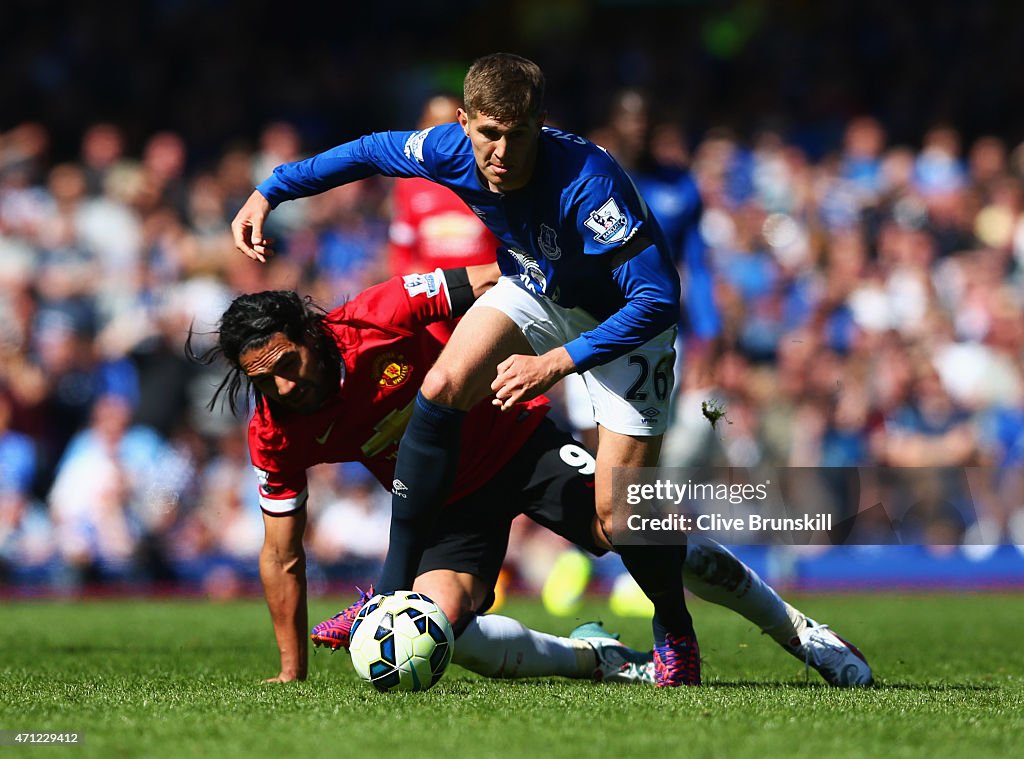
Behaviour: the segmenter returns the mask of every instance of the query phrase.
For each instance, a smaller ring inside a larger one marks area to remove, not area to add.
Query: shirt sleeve
[[[448,282],[444,270],[437,269],[432,272],[392,277],[384,282],[366,289],[344,306],[343,319],[364,322],[368,325],[384,325],[389,328],[411,331],[426,324],[453,318]]]
[[[260,507],[267,514],[279,516],[293,513],[305,507],[308,500],[308,489],[305,469],[294,473],[271,472],[254,465],[254,469],[257,477]]]
[[[648,220],[648,209],[630,182],[615,182],[605,177],[593,177],[579,193],[578,202],[573,206],[578,231],[583,238],[585,254],[602,256],[606,260],[613,279],[623,293],[625,304],[594,329],[583,333],[565,346],[578,371],[582,372],[615,359],[638,347],[677,323],[680,312],[680,286],[678,273],[658,231]]]
[[[413,132],[400,131],[373,133],[335,147],[303,161],[283,164],[275,168],[271,176],[255,187],[274,207],[285,201],[318,194],[335,187],[379,174],[394,177],[429,177],[430,151],[426,144],[432,128]]]

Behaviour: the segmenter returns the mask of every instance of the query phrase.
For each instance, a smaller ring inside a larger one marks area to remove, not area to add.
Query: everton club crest
[[[541,224],[537,240],[538,245],[544,256],[550,260],[558,260],[561,256],[561,251],[557,241],[557,235],[554,229],[545,224]]]

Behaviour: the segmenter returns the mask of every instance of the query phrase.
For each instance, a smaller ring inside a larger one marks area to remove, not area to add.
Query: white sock
[[[690,534],[684,570],[684,586],[702,599],[733,610],[745,617],[783,646],[792,647],[799,643],[799,634],[807,628],[806,617],[786,602],[750,568],[719,543],[703,536]]]
[[[489,614],[475,617],[457,638],[454,649],[453,662],[481,675],[497,678],[560,676],[572,678],[590,678],[596,667],[596,659],[592,647],[584,641],[560,637],[532,630],[516,620],[504,616]]]

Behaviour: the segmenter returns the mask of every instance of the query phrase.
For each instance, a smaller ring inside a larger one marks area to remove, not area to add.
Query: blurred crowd
[[[256,181],[278,163],[300,157],[299,133],[289,124],[270,124],[256,148],[227,150],[208,170],[189,172],[188,145],[177,133],[152,134],[139,155],[126,154],[123,131],[114,123],[96,123],[84,131],[78,160],[50,164],[46,128],[27,122],[0,134],[0,573],[13,584],[36,583],[69,589],[93,582],[135,581],[208,583],[224,592],[254,577],[263,528],[244,436],[245,420],[206,406],[224,368],[199,366],[187,359],[182,347],[191,328],[197,352],[210,345],[219,316],[237,293],[294,287],[328,306],[387,275],[387,186],[370,181],[281,209],[273,218],[283,254],[269,267],[254,266],[234,251],[228,224]],[[345,559],[356,569],[381,553],[382,502],[360,470],[337,468],[314,478],[310,488],[318,508],[310,545],[315,558],[330,565]]]
[[[309,154],[298,129],[287,121],[266,124],[256,145],[234,144],[211,161],[193,162],[188,142],[177,132],[155,132],[133,153],[118,123],[94,123],[83,131],[75,160],[53,162],[46,125],[27,121],[0,133],[0,583],[71,590],[93,583],[184,583],[226,596],[255,579],[263,527],[241,419],[206,407],[224,367],[192,364],[182,350],[191,328],[197,352],[208,345],[218,317],[237,292],[293,288],[327,307],[414,264],[398,253],[402,229],[392,225],[394,181],[374,178],[278,208],[267,231],[281,253],[264,267],[235,252],[228,223],[256,184],[276,165]],[[1012,488],[1024,457],[1024,147],[987,135],[966,143],[954,125],[937,123],[913,144],[893,144],[883,124],[868,116],[852,118],[823,157],[812,158],[780,129],[744,138],[723,127],[688,136],[679,122],[651,113],[642,93],[630,93],[592,137],[615,154],[642,153],[637,172],[669,169],[696,181],[702,206],[696,218],[722,323],[718,333],[685,339],[675,417],[664,447],[663,466],[991,466]],[[359,466],[319,466],[311,474],[309,552],[312,579],[371,576],[386,547],[389,499]],[[980,516],[993,531],[989,540],[1024,543],[1022,512],[994,506],[950,526],[947,514],[936,513],[954,543]],[[510,553],[512,568],[528,579],[560,543],[522,524]],[[700,412],[710,398],[726,413],[714,427]],[[554,414],[566,423],[575,418],[558,388]]]
[[[700,378],[698,361],[686,366],[678,421],[667,441],[663,461],[669,465],[715,462],[735,466],[770,464],[803,467],[988,467],[993,471],[973,497],[959,504],[953,492],[934,499],[934,535],[920,534],[930,542],[959,542],[975,522],[984,521],[984,542],[1024,542],[1019,471],[1024,442],[1024,278],[1024,218],[1022,214],[1024,148],[987,135],[965,144],[954,125],[936,124],[914,146],[890,144],[884,126],[870,116],[851,119],[836,150],[813,162],[776,132],[762,131],[745,147],[727,132],[707,134],[694,151],[692,165],[705,203],[700,225],[715,276],[715,296],[723,321],[721,349],[713,375]],[[728,413],[714,431],[702,416],[701,399],[717,396]]]

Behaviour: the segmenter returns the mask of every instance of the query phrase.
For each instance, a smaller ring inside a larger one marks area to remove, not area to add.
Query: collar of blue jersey
[[[491,190],[486,179],[474,160],[475,175],[480,189],[486,192],[503,197],[504,193]]]

